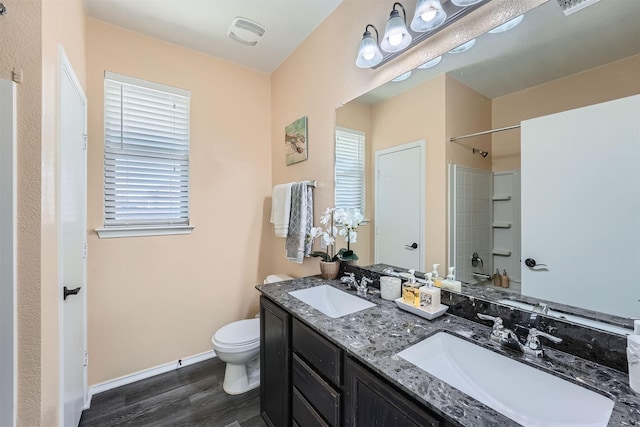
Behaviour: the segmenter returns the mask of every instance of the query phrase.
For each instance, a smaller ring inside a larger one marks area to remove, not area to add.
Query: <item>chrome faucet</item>
[[[355,278],[355,274],[353,273],[345,273],[345,276],[341,277],[340,282],[345,283],[348,288],[352,287],[357,290],[358,286],[358,282]]]
[[[522,344],[517,335],[510,329],[504,327],[502,318],[486,315],[481,313],[477,313],[478,318],[485,320],[490,320],[494,322],[492,331],[490,335],[490,339],[504,347],[538,357],[544,357],[544,352],[539,337],[543,337],[555,343],[560,343],[563,339],[538,330],[535,328],[530,328],[525,344]]]
[[[361,279],[360,284],[357,285],[357,294],[362,296],[366,296],[368,284],[373,283],[373,280],[363,276]]]

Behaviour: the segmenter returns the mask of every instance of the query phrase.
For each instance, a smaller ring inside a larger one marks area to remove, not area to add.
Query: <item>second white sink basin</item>
[[[289,294],[318,310],[324,314],[332,318],[337,318],[345,315],[354,313],[375,306],[375,304],[358,297],[352,295],[328,285],[321,285],[305,289],[289,292]]]
[[[607,426],[614,404],[613,400],[575,384],[445,332],[439,332],[399,353],[401,357],[425,371],[526,427],[576,427],[602,427]]]

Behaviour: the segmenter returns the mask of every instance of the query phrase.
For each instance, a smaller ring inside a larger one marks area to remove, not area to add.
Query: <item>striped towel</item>
[[[289,221],[289,227],[285,245],[287,259],[293,262],[302,263],[305,256],[310,256],[312,243],[307,237],[310,233],[313,223],[313,198],[312,189],[307,182],[293,183],[291,190],[291,209]]]

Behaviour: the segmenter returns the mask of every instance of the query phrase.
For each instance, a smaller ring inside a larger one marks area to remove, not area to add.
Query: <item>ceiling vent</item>
[[[229,26],[227,34],[231,39],[249,46],[255,46],[262,38],[266,32],[266,28],[262,25],[249,19],[241,17],[236,17]]]
[[[566,16],[570,15],[591,5],[599,1],[600,0],[557,0],[564,13]]]

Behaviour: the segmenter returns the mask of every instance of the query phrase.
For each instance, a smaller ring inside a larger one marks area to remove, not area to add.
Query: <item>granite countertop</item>
[[[430,321],[399,309],[394,302],[381,299],[378,295],[371,295],[366,298],[377,305],[371,308],[338,318],[331,318],[292,296],[288,292],[324,284],[328,284],[355,295],[355,291],[348,290],[337,280],[329,281],[314,276],[255,286],[259,291],[344,350],[348,354],[412,396],[432,411],[462,426],[515,426],[519,424],[399,357],[397,353],[439,331],[445,331],[476,343],[524,363],[535,366],[562,378],[599,392],[616,401],[608,426],[640,426],[640,396],[629,388],[627,375],[614,369],[549,348],[545,349],[544,359],[507,352],[489,339],[491,328],[448,313]]]

